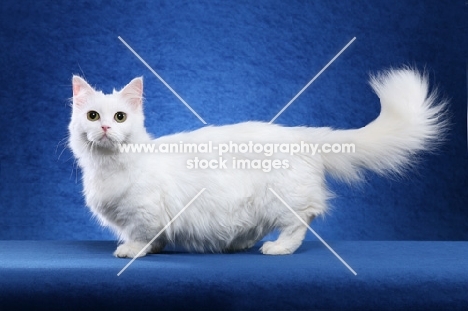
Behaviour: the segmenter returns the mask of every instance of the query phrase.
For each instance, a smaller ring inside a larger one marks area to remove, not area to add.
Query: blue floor
[[[163,253],[138,259],[118,277],[117,273],[131,260],[114,258],[112,254],[116,242],[108,241],[0,241],[0,307],[7,309],[29,309],[42,308],[66,310],[121,309],[209,309],[256,310],[369,309],[390,310],[401,309],[449,310],[462,309],[468,305],[468,242],[330,242],[331,247],[358,273],[356,277],[319,242],[306,242],[294,255],[274,257],[261,255],[257,247],[247,252],[232,254],[191,254],[180,251],[168,249]]]

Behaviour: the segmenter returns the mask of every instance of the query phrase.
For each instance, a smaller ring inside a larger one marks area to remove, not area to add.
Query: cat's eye
[[[92,121],[96,121],[100,119],[99,113],[98,113],[95,111],[89,111],[87,114],[87,116],[88,120]]]
[[[116,122],[121,123],[125,121],[127,117],[126,113],[122,112],[117,112],[114,116],[115,121],[118,121]]]

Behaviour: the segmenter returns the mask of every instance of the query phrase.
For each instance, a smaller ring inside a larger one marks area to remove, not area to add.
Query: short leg
[[[270,255],[285,255],[294,253],[300,246],[305,236],[307,231],[307,227],[301,222],[296,218],[296,220],[290,224],[281,226],[283,227],[280,230],[280,235],[276,241],[268,241],[263,244],[260,250],[263,254]]]
[[[142,257],[150,253],[160,253],[165,246],[165,243],[160,242],[156,241],[151,245],[145,248],[145,246],[148,244],[144,242],[132,241],[128,241],[118,246],[115,252],[114,251],[114,256],[121,258],[135,258],[138,254],[138,257]],[[140,255],[140,251],[142,251]]]
[[[146,243],[133,241],[128,241],[118,246],[115,252],[114,251],[114,256],[121,258],[134,258],[138,256],[138,257],[142,257],[146,255],[149,251],[151,246],[150,246],[144,250],[139,254],[142,249],[146,246]]]
[[[226,252],[231,253],[248,250],[249,249],[253,247],[256,244],[257,240],[248,240],[250,241],[245,241],[242,243],[237,243],[234,245],[229,245],[231,246],[227,248]]]

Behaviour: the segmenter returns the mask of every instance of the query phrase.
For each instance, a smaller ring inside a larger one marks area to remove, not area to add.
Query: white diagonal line
[[[189,203],[187,203],[185,207],[177,213],[165,227],[161,229],[155,237],[143,247],[140,251],[117,275],[118,277],[146,250],[144,249],[148,248],[167,228],[191,205],[206,189],[207,188],[203,188]]]
[[[202,123],[206,125],[207,124],[189,104],[162,78],[141,56],[133,50],[133,48],[128,45],[124,39],[119,36],[118,37],[118,38],[135,56],[153,73],[170,91],[188,108]]]
[[[300,90],[298,94],[291,99],[282,109],[268,124],[272,124],[289,106],[307,89],[324,71],[342,54],[356,39],[356,37],[355,37],[349,41],[347,45],[342,48],[338,54],[336,54],[334,58],[329,61],[312,79],[309,83]]]
[[[332,248],[308,225],[289,205],[271,188],[268,189],[288,208],[314,235],[332,252],[356,277],[357,274]]]

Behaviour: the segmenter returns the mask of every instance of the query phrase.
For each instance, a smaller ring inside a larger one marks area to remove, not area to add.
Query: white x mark
[[[357,38],[354,37],[305,85],[299,92],[299,93],[290,100],[277,114],[268,124],[272,124],[295,100],[319,77]],[[207,124],[183,99],[165,81],[162,77],[158,75],[154,69],[137,53],[119,36],[119,40],[149,69],[185,106],[204,124]],[[269,188],[269,189],[294,215],[332,252],[354,275],[358,275],[323,239],[284,201],[273,189]],[[204,187],[169,223],[138,253],[136,257],[131,260],[117,275],[120,276],[136,259],[148,247],[171,225],[173,221],[179,217],[186,209],[205,189]]]

